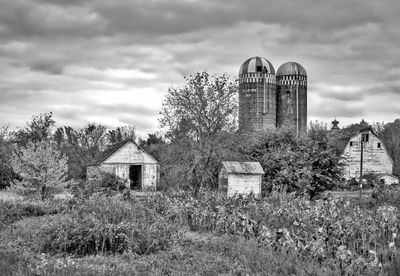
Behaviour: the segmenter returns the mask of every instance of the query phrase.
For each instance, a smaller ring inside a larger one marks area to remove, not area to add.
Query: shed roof
[[[153,157],[137,144],[133,139],[130,138],[123,141],[112,144],[107,147],[107,149],[100,153],[100,155],[87,166],[98,166],[110,157],[120,149],[130,142],[136,145],[137,147],[150,156],[155,160],[157,160]]]
[[[400,179],[396,176],[388,173],[384,173],[380,174],[377,174],[378,178],[386,176],[387,176],[397,179],[398,180]]]
[[[226,169],[228,173],[237,174],[264,174],[264,172],[259,162],[248,162],[228,161],[222,161],[222,166]]]

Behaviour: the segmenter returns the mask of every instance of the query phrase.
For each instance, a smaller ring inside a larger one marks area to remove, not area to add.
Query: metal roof
[[[263,73],[267,73],[275,75],[275,70],[271,62],[264,58],[256,56],[248,59],[241,65],[239,72],[239,76],[243,74],[254,73],[259,72]]]
[[[298,63],[296,62],[286,62],[278,68],[276,76],[286,76],[297,75],[306,76],[307,78],[307,73],[304,67]]]
[[[264,174],[264,172],[259,162],[248,162],[228,161],[223,161],[222,163],[223,167],[227,170],[228,173],[237,174]]]

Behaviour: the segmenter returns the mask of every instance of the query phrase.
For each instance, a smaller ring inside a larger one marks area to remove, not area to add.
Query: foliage
[[[400,119],[396,119],[395,121],[387,124],[381,125],[377,128],[378,130],[378,134],[383,141],[388,151],[394,162],[394,174],[398,176],[400,176]]]
[[[86,179],[86,168],[100,153],[107,146],[106,129],[103,125],[89,124],[85,127],[77,130],[69,127],[58,128],[54,134],[54,138],[60,151],[68,157],[68,168],[69,166],[68,174],[70,178],[79,179]]]
[[[35,144],[42,141],[51,139],[52,134],[52,130],[55,124],[52,112],[48,113],[43,113],[36,115],[32,116],[32,121],[28,122],[26,127],[22,129],[18,130],[13,133],[13,142],[19,147],[24,147],[31,143]]]
[[[20,220],[24,218],[31,217],[43,216],[49,214],[56,214],[62,212],[68,208],[68,202],[58,201],[41,201],[37,202],[33,201],[20,201],[14,202],[0,201],[0,209],[2,210],[0,213],[0,229],[5,226],[9,225]]]
[[[146,140],[139,138],[139,145],[144,149],[157,160],[161,160],[161,157],[165,149],[166,143],[163,136],[159,133],[155,132],[157,133],[148,134],[148,138]]]
[[[129,139],[131,139],[135,141],[137,137],[136,132],[136,130],[134,126],[124,126],[122,127],[118,127],[115,129],[109,130],[107,133],[108,143],[115,143],[123,141]]]
[[[156,252],[160,250],[164,250],[174,241],[175,229],[172,225],[167,224],[163,218],[158,217],[149,210],[142,207],[140,203],[133,202],[132,204],[122,201],[115,197],[101,197],[88,200],[68,214],[49,219],[41,230],[38,239],[39,247],[42,252],[59,253],[65,253],[78,255],[133,252],[136,254],[148,254]],[[90,216],[82,215],[87,212]]]
[[[230,81],[227,75],[216,75],[211,77],[206,71],[185,77],[186,84],[182,87],[170,87],[163,102],[161,113],[162,117],[160,121],[162,126],[166,128],[168,136],[174,139],[182,136],[186,136],[196,141],[201,141],[222,131],[230,131],[236,129],[236,120],[238,111],[237,100],[237,88],[236,84]]]
[[[221,133],[220,133],[204,140],[200,143],[187,139],[176,140],[164,146],[160,161],[161,165],[162,185],[170,188],[175,186],[192,191],[194,194],[198,194],[202,189],[215,189],[218,184],[218,174],[222,160],[240,160],[245,159],[238,150],[239,145],[243,143],[239,134]]]
[[[325,190],[333,189],[339,182],[341,169],[340,156],[326,143],[317,140],[313,140],[307,137],[297,136],[294,132],[289,129],[281,129],[278,131],[261,134],[257,137],[253,138],[253,142],[249,144],[246,155],[250,155],[252,160],[259,161],[264,169],[263,194],[275,187],[279,187],[290,192],[295,191],[299,193],[307,193],[312,197]],[[247,138],[246,141],[251,141]]]
[[[0,189],[2,189],[9,186],[11,181],[16,177],[16,176],[10,164],[11,158],[12,149],[10,141],[8,136],[9,132],[7,128],[3,127],[4,128],[0,128]]]
[[[248,198],[232,198],[228,199],[218,196],[207,195],[197,199],[192,198],[185,203],[189,226],[194,231],[211,231],[219,233],[237,235],[247,238],[256,238],[260,244],[279,252],[292,252],[305,257],[309,256],[328,267],[339,268],[344,272],[352,271],[357,274],[362,274],[368,271],[376,273],[380,270],[380,265],[388,264],[393,260],[396,249],[400,244],[397,236],[399,229],[399,216],[398,209],[387,205],[377,206],[372,210],[360,208],[357,204],[347,201],[329,199],[328,201],[319,200],[314,203],[304,199],[296,197],[292,194],[287,195],[274,192],[270,197],[263,200]]]
[[[237,127],[237,115],[238,111],[237,98],[237,85],[230,81],[226,75],[209,76],[205,71],[185,78],[186,84],[181,87],[171,87],[164,100],[161,113],[162,117],[160,121],[162,126],[166,129],[166,137],[169,143],[163,147],[163,151],[160,157],[162,178],[165,186],[180,185],[189,187],[196,195],[202,187],[215,188],[218,168],[222,159],[231,155],[228,149],[232,144],[233,132]]]
[[[124,192],[127,188],[127,184],[125,179],[122,179],[112,173],[109,173],[99,170],[97,174],[96,173],[96,178],[89,181],[77,181],[70,189],[77,198],[81,197],[86,198],[91,196],[94,194],[113,195]]]
[[[41,198],[44,199],[48,193],[47,188],[52,187],[60,187],[66,185],[72,182],[67,180],[67,172],[68,168],[67,163],[67,157],[62,155],[55,147],[54,143],[47,141],[40,141],[35,144],[31,142],[26,145],[26,148],[22,147],[19,150],[13,157],[12,162],[13,170],[23,178],[23,182],[20,182],[15,185],[23,188],[26,187],[32,187],[39,193]]]
[[[400,244],[397,236],[399,229],[399,209],[378,200],[376,204],[366,206],[346,200],[334,199],[311,201],[295,195],[274,191],[266,198],[240,197],[229,198],[215,193],[201,193],[197,198],[183,192],[136,198],[127,201],[118,196],[94,196],[54,215],[46,215],[27,221],[33,225],[18,223],[0,233],[1,242],[6,232],[10,240],[0,243],[0,252],[9,252],[15,259],[6,259],[2,264],[10,269],[6,262],[18,264],[27,263],[28,271],[42,275],[107,275],[111,273],[125,275],[138,273],[173,274],[191,274],[195,273],[218,274],[321,275],[377,275],[380,271],[384,275],[395,275],[398,259],[397,249]]]

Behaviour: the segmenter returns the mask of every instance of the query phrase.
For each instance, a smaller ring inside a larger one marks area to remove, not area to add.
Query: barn
[[[393,170],[393,161],[386,148],[383,142],[371,128],[364,128],[349,138],[341,156],[344,157],[345,163],[343,174],[343,177],[348,180],[352,178],[359,179],[361,168],[363,175],[369,174],[378,175],[386,175],[387,181],[389,181],[388,176],[392,176]]]
[[[87,167],[87,178],[89,182],[96,181],[102,172],[110,173],[126,181],[126,185],[132,189],[139,190],[149,190],[156,188],[159,180],[159,162],[143,149],[132,139],[130,139],[116,143],[108,147],[91,165]]]
[[[261,193],[261,187],[262,177],[264,172],[259,162],[249,162],[227,161],[223,161],[221,168],[219,172],[219,180],[218,184],[220,192],[226,194],[230,197],[236,194],[247,195],[251,193],[258,197]]]

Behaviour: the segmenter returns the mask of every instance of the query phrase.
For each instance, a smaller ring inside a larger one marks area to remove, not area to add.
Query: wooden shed
[[[378,180],[381,183],[386,185],[390,185],[399,184],[399,178],[391,174],[382,174],[378,175]]]
[[[259,162],[247,162],[227,161],[223,161],[221,168],[219,172],[219,191],[225,193],[229,196],[232,196],[236,194],[247,195],[251,193],[258,197],[261,193],[261,187],[262,177],[264,172]]]
[[[138,145],[134,140],[130,139],[109,146],[91,165],[87,167],[87,178],[89,182],[96,180],[102,172],[106,172],[111,173],[122,179],[126,180],[126,185],[132,189],[141,190],[152,189],[156,189],[159,179],[159,162]]]

